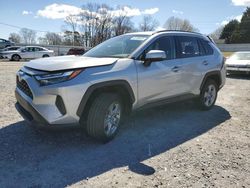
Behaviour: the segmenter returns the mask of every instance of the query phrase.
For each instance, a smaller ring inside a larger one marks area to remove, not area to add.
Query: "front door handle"
[[[180,70],[180,66],[174,66],[172,69],[173,72],[178,72]]]
[[[204,60],[202,64],[206,66],[209,64],[208,61],[205,60],[205,62]]]

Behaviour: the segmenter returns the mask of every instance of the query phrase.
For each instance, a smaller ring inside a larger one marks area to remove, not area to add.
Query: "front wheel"
[[[200,94],[198,102],[200,107],[204,110],[210,110],[214,105],[216,101],[217,97],[218,87],[217,83],[213,80],[208,80],[203,87]]]
[[[18,54],[14,54],[11,59],[11,60],[15,61],[19,61],[21,58]]]
[[[100,95],[93,101],[93,102],[89,110],[87,121],[86,129],[88,134],[96,139],[101,141],[103,142],[107,142],[113,139],[117,133],[123,116],[123,104],[120,97],[116,94],[110,93],[104,93]]]

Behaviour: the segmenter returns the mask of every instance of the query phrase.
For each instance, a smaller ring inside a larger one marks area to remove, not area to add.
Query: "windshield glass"
[[[116,37],[115,37],[104,42],[95,47],[86,53],[85,52],[84,56],[89,57],[112,57],[125,58],[127,57],[137,48],[150,36],[148,35],[124,35]]]
[[[250,52],[248,53],[249,52],[246,52],[242,53],[236,53],[230,57],[232,58],[230,59],[237,60],[250,60]]]

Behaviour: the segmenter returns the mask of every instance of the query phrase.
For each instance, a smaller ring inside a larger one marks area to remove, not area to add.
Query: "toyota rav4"
[[[48,127],[56,127],[66,125],[79,125],[83,127],[89,135],[97,139],[105,142],[111,140],[117,134],[119,126],[123,118],[132,111],[143,108],[188,99],[195,99],[201,108],[205,110],[211,109],[214,105],[216,101],[218,91],[225,83],[225,77],[226,73],[224,63],[224,58],[220,51],[209,37],[204,36],[198,33],[175,31],[159,31],[157,32],[146,32],[125,34],[108,40],[95,47],[82,56],[70,56],[56,57],[34,60],[27,63],[17,72],[16,81],[17,85],[15,93],[17,101],[16,107],[20,114],[27,120],[33,124]]]

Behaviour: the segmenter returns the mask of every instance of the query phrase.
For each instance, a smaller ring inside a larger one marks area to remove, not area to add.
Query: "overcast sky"
[[[131,16],[133,21],[135,22],[135,27],[139,23],[143,15],[151,15],[158,20],[161,27],[169,17],[173,16],[188,19],[201,33],[208,34],[212,32],[220,26],[227,23],[231,19],[240,19],[244,10],[246,9],[246,6],[250,6],[250,0],[211,0],[207,1],[195,0],[115,0],[95,0],[96,3],[104,3],[109,5],[115,9],[119,6],[124,6],[123,10],[116,10],[118,11],[125,11],[127,15]],[[57,1],[47,0],[0,0],[0,38],[7,38],[11,32],[19,32],[18,28],[11,27],[3,24],[8,24],[20,27],[24,27],[40,31],[61,32],[64,24],[64,19],[67,15],[81,11],[80,9],[84,3],[92,2],[83,0],[79,1],[75,0],[66,1],[66,0]],[[38,32],[38,36],[42,36],[43,32]]]

